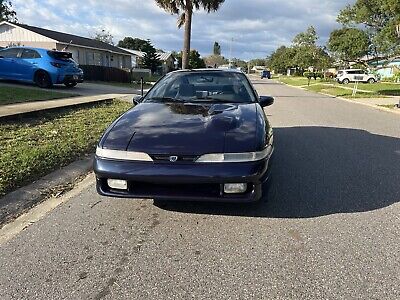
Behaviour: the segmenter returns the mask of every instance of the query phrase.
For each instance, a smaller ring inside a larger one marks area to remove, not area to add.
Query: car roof
[[[40,48],[33,47],[23,46],[10,46],[12,47],[8,47],[0,50],[13,49],[27,49],[39,51],[49,51],[48,49]]]
[[[193,69],[177,70],[169,73],[202,73],[206,72],[215,73],[239,73],[243,74],[243,72],[239,70],[235,69],[225,69],[207,68],[202,68],[198,69]]]

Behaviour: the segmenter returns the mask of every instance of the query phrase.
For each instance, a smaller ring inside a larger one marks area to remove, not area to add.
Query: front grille
[[[196,161],[199,156],[189,155],[175,155],[177,156],[177,160],[174,162],[182,162],[180,163],[188,162],[192,162]],[[171,162],[171,156],[175,156],[173,155],[151,155],[151,159],[152,157],[153,161],[160,162]]]

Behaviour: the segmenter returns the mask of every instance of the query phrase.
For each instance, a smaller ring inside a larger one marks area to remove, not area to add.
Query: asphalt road
[[[139,93],[139,90],[129,88],[125,87],[110,85],[108,84],[90,83],[85,82],[77,85],[76,87],[70,88],[63,85],[55,85],[50,89],[41,89],[31,84],[7,82],[0,82],[0,86],[11,86],[19,88],[26,88],[53,91],[64,93],[73,94],[77,94],[83,96],[91,96],[107,94],[135,94]]]
[[[267,112],[275,128],[276,153],[272,184],[267,201],[252,205],[171,203],[164,207],[156,207],[152,201],[132,201],[103,198],[96,194],[92,178],[88,179],[70,200],[59,206],[0,247],[0,299],[400,299],[400,119],[398,115],[283,86],[273,82],[255,81],[259,93],[276,96],[276,102]]]

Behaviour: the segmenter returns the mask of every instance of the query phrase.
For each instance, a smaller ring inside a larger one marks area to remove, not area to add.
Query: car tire
[[[342,82],[342,84],[346,84],[346,85],[350,83],[350,80],[346,78],[347,79],[343,79]]]
[[[75,87],[77,84],[77,82],[67,82],[63,84],[65,85],[65,86],[69,88]]]
[[[372,84],[373,84],[377,81],[373,78],[369,78],[371,79],[368,79],[367,83]]]
[[[34,80],[37,86],[41,88],[49,88],[52,86],[52,82],[50,77],[48,73],[44,71],[37,71],[35,75],[35,80]]]

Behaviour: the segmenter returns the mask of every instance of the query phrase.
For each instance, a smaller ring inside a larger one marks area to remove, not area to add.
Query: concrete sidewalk
[[[0,118],[5,117],[21,114],[44,110],[65,107],[83,104],[92,103],[113,99],[118,98],[122,100],[131,102],[132,94],[105,94],[103,95],[76,97],[59,99],[46,101],[37,101],[15,104],[0,106]]]
[[[360,102],[375,105],[392,105],[399,104],[400,100],[400,97],[389,97],[385,98],[351,98],[351,100],[358,102]]]

